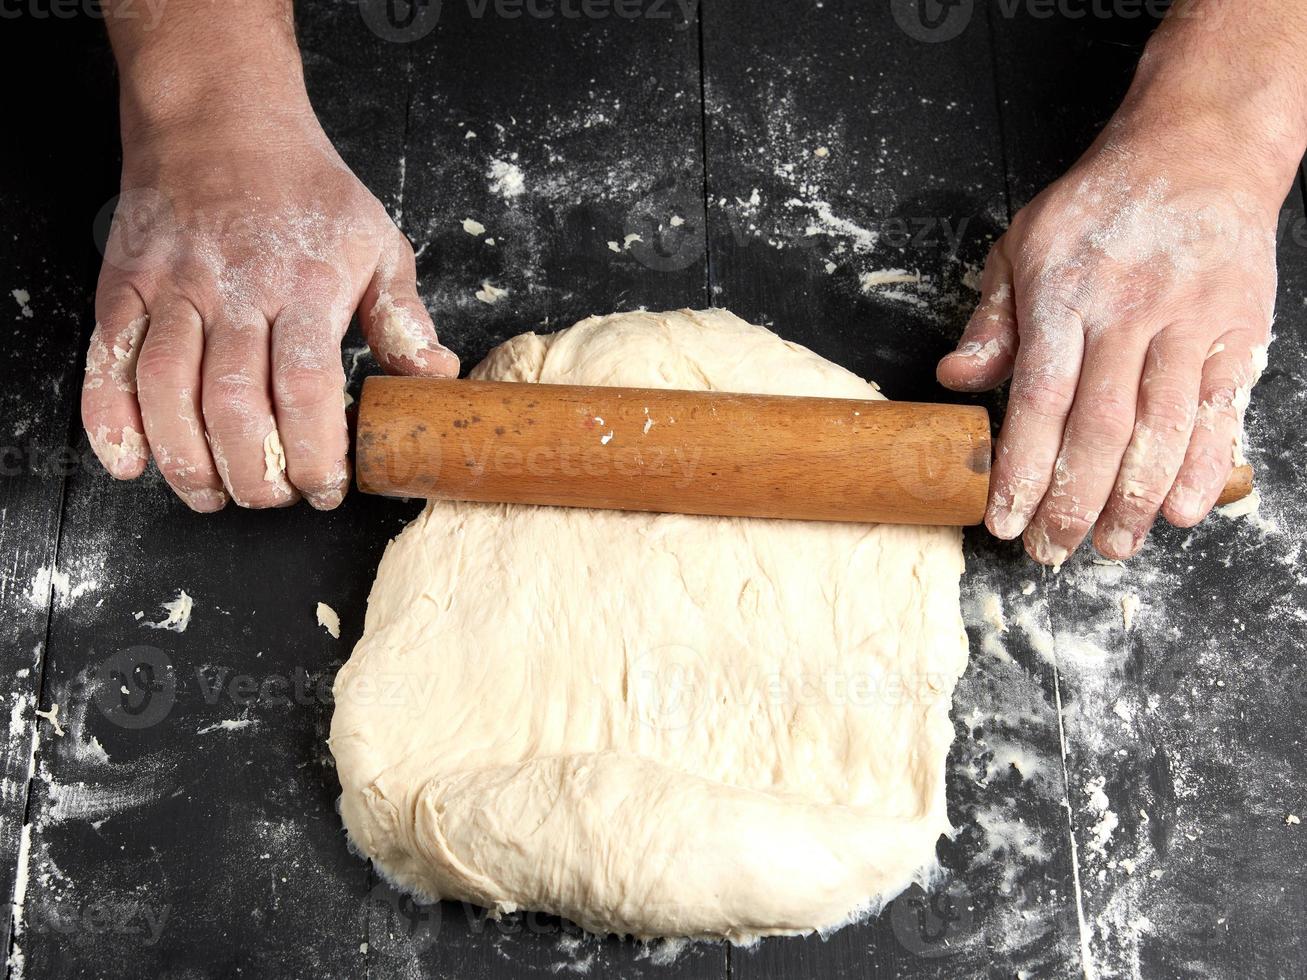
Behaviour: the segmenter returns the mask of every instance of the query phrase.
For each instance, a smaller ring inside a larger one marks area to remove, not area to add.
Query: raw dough
[[[749,939],[835,926],[879,905],[933,869],[935,843],[948,830],[943,767],[953,732],[947,708],[968,654],[957,589],[963,561],[957,529],[806,523],[436,502],[389,544],[369,600],[364,635],[336,680],[331,742],[342,786],[341,815],[354,844],[397,886],[425,897],[466,900],[500,911],[531,909],[560,914],[595,932]],[[874,385],[723,310],[597,316],[551,336],[521,335],[502,345],[471,373],[475,378],[879,398]]]

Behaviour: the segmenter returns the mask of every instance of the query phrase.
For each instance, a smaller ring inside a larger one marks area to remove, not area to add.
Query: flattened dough
[[[529,909],[561,914],[593,932],[750,939],[835,926],[883,902],[933,868],[935,842],[947,830],[943,766],[953,733],[947,708],[968,654],[957,594],[963,558],[957,529],[807,523],[434,502],[388,546],[369,600],[364,635],[336,680],[331,742],[343,790],[340,810],[351,840],[397,886],[428,898],[465,900],[500,911]],[[591,318],[551,336],[521,335],[496,348],[471,374],[484,379],[880,398],[872,384],[723,310],[623,314]]]

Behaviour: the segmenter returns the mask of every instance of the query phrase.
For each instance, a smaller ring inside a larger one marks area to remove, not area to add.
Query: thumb
[[[383,256],[364,294],[360,310],[360,318],[364,334],[377,360],[384,370],[392,374],[456,378],[461,367],[458,356],[439,342],[433,322],[416,290],[416,273],[413,253],[406,239],[401,236],[392,251]]]
[[[1012,270],[999,242],[990,253],[982,276],[981,289],[982,298],[963,332],[956,349],[941,360],[937,368],[937,378],[945,387],[959,391],[978,391],[994,388],[1011,374],[1018,343]]]

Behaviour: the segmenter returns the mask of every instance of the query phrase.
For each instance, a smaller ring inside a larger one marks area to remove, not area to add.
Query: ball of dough
[[[813,523],[442,502],[434,502],[388,546],[369,599],[364,634],[336,681],[331,741],[342,787],[341,814],[352,841],[397,886],[428,899],[464,900],[502,911],[529,909],[560,914],[595,932],[749,940],[834,926],[880,904],[933,868],[935,842],[947,830],[943,769],[952,734],[947,708],[968,651],[959,609],[960,535],[957,529]],[[721,310],[594,316],[554,335],[520,335],[493,351],[472,376],[498,380],[880,398],[874,386],[807,350]]]

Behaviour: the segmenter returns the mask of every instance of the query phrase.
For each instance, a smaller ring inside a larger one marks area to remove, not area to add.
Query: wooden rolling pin
[[[906,524],[969,525],[982,521],[988,492],[991,446],[989,416],[983,407],[668,390],[372,376],[365,380],[359,407],[356,464],[358,486],[365,492],[396,496],[731,516]],[[1227,485],[1221,502],[1239,499],[1251,492],[1252,468],[1240,467]]]

